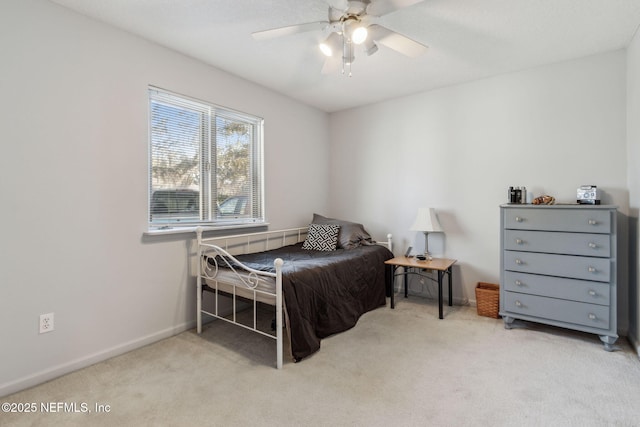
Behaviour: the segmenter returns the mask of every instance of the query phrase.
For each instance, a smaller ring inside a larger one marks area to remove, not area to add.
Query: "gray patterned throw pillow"
[[[338,234],[340,227],[339,225],[331,224],[310,224],[308,234],[302,248],[308,250],[328,251],[332,251],[336,249]]]

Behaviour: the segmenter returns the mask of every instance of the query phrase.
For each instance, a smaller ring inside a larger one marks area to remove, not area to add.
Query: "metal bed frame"
[[[282,274],[283,260],[279,258],[274,260],[275,272],[266,272],[253,269],[243,264],[233,256],[237,255],[270,250],[304,241],[308,232],[308,227],[304,227],[219,237],[204,238],[203,234],[205,229],[201,227],[196,229],[197,239],[198,272],[197,279],[197,334],[202,333],[202,318],[203,314],[237,325],[249,330],[276,340],[277,349],[276,364],[277,369],[281,369],[283,364],[283,313]],[[257,329],[257,305],[259,300],[275,307],[275,336]],[[248,325],[237,322],[238,298],[249,299],[253,304],[253,325]],[[203,290],[211,291],[214,295],[214,306],[212,311],[203,310]],[[225,296],[231,298],[231,313],[221,313],[219,305],[219,295],[224,292]],[[226,272],[232,271],[233,281],[219,277],[220,268],[225,268]],[[391,234],[387,234],[387,242],[377,242],[392,250]],[[275,289],[271,291],[262,286],[275,280]],[[225,291],[218,289],[222,283],[226,286]],[[213,288],[206,282],[214,284]]]

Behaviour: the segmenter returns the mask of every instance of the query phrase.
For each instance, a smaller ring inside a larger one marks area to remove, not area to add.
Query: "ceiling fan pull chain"
[[[348,77],[352,77],[352,65],[354,56],[353,53],[353,44],[349,41],[348,45],[349,49],[349,57],[350,59],[348,63],[349,68],[349,72]]]
[[[343,40],[342,65],[342,74],[344,75],[348,66],[348,76],[351,77],[352,75],[352,65],[354,58],[353,44],[348,31],[347,25],[347,21],[342,21],[342,36]]]
[[[346,25],[344,20],[342,20],[342,34],[341,32],[343,44],[342,53],[342,72],[343,76],[345,74],[346,64],[346,60],[348,52],[347,51],[347,44],[346,29]]]

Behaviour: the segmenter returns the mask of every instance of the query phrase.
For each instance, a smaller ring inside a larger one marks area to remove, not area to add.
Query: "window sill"
[[[147,237],[152,236],[163,236],[195,233],[198,228],[202,228],[206,232],[224,232],[228,230],[237,230],[257,228],[265,228],[269,226],[269,222],[263,222],[261,223],[248,223],[228,225],[212,226],[211,225],[207,226],[204,225],[200,226],[193,226],[163,227],[151,228],[143,233],[143,236]]]

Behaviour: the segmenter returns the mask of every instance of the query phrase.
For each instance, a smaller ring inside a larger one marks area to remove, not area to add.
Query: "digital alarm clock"
[[[585,204],[600,205],[600,198],[597,186],[593,185],[582,185],[577,190],[577,204]]]

